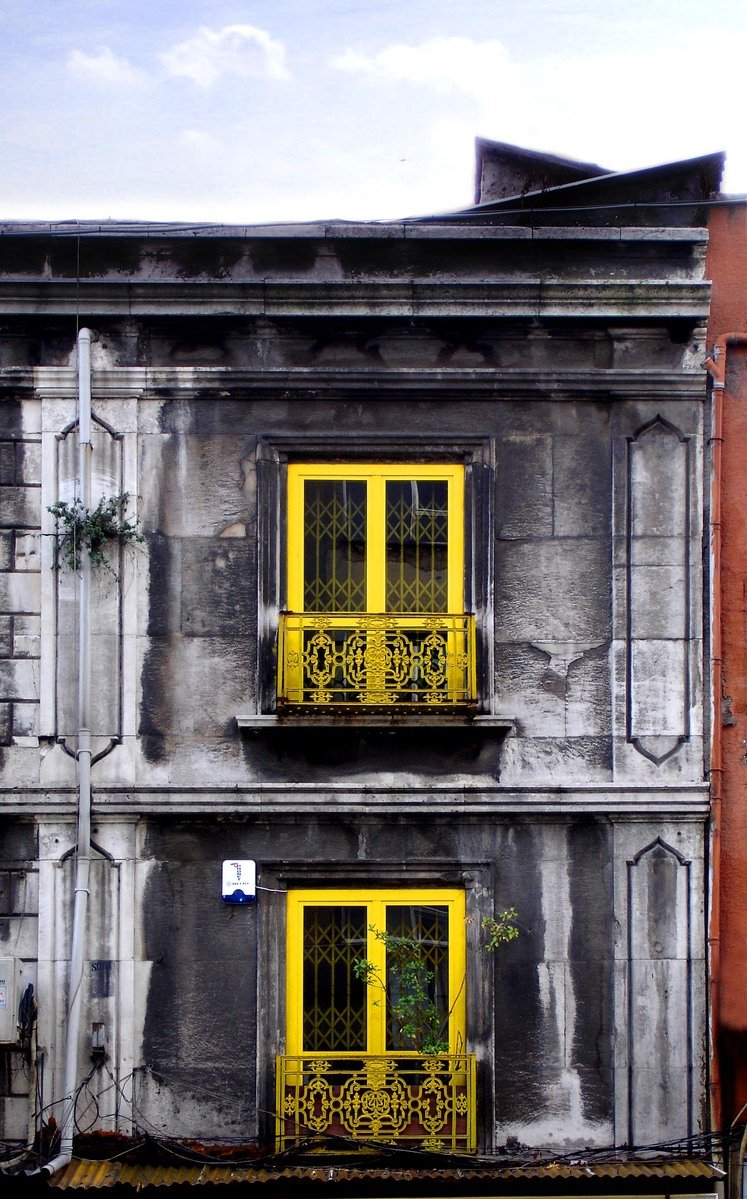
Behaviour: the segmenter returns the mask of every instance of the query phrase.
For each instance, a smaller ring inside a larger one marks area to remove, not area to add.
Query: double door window
[[[325,613],[389,613],[412,614],[462,613],[464,609],[463,559],[464,555],[464,469],[461,465],[346,464],[291,464],[288,469],[288,609],[292,612]]]
[[[450,888],[430,891],[300,891],[288,893],[287,1033],[288,1053],[372,1054],[393,1052],[404,1054],[421,1052],[418,1029],[404,1028],[401,1015],[407,982],[397,961],[397,946],[417,947],[419,1000],[451,1054],[464,1051],[465,989],[465,948],[464,893]],[[366,972],[361,971],[359,963],[367,962]],[[416,1012],[412,1024],[419,1023]]]

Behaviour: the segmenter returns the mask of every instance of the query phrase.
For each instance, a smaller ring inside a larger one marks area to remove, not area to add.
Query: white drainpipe
[[[91,635],[90,616],[91,564],[87,551],[81,549],[78,577],[78,746],[77,753],[78,799],[76,865],[69,982],[69,994],[63,1091],[64,1100],[59,1154],[32,1174],[49,1177],[70,1163],[72,1156],[78,1077],[78,1048],[84,993],[84,976],[89,888],[91,825],[91,733],[90,726],[91,704]],[[85,509],[91,509],[91,330],[83,328],[79,330],[77,344],[78,388],[78,429],[79,455],[77,493]]]

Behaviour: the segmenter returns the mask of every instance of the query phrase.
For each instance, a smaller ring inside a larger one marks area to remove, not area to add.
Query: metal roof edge
[[[512,206],[526,208],[531,207],[533,202],[550,200],[557,198],[560,202],[559,207],[564,206],[562,201],[592,188],[607,188],[622,183],[631,183],[639,179],[643,182],[656,177],[708,169],[718,170],[720,180],[726,157],[725,151],[719,151],[693,158],[626,171],[595,175],[536,191],[486,202],[448,213],[417,217],[408,219],[429,221],[443,217],[457,218],[502,211]],[[694,199],[684,202],[689,206],[695,206],[706,201],[705,197],[701,200]],[[661,206],[666,206],[667,202],[663,201]]]
[[[313,1163],[295,1164],[267,1161],[254,1164],[186,1160],[180,1165],[150,1165],[76,1158],[49,1181],[49,1186],[56,1189],[101,1188],[124,1184],[140,1188],[147,1186],[226,1184],[269,1184],[292,1180],[307,1183],[349,1184],[356,1182],[443,1182],[532,1180],[536,1181],[585,1180],[596,1179],[600,1184],[612,1180],[638,1180],[719,1181],[726,1175],[710,1160],[668,1158],[661,1160],[646,1159],[599,1161],[520,1162],[516,1163],[465,1159],[463,1165],[456,1165],[452,1157],[442,1165],[430,1158],[417,1167],[394,1161],[386,1165],[343,1165],[337,1160],[327,1163],[321,1157]]]

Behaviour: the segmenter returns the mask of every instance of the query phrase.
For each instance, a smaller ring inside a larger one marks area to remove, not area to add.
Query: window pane
[[[419,980],[426,997],[422,1003],[415,1004],[412,1013],[413,1023],[422,1026],[415,1039],[420,1045],[402,1036],[398,1021],[390,1013],[387,1022],[387,1049],[422,1049],[422,1034],[429,1029],[448,1041],[448,910],[446,906],[415,905],[399,906],[387,905],[386,930],[392,937],[403,938],[418,945],[423,965]],[[394,958],[394,950],[387,951],[387,987],[390,1009],[406,995]],[[432,1011],[431,1005],[435,1006],[437,1016]]]
[[[353,973],[353,964],[366,956],[366,907],[335,907],[307,906],[304,910],[303,991],[303,1050],[308,1051],[366,1051],[366,984],[356,979]]]
[[[386,484],[386,606],[388,612],[417,613],[444,612],[448,610],[447,540],[448,532],[448,483],[444,480],[417,480],[411,481],[389,480]]]
[[[365,586],[366,538],[366,481],[306,480],[304,492],[304,610],[311,612],[341,612],[364,611],[366,606]]]

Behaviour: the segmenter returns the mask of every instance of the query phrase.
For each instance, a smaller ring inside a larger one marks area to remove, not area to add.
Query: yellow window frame
[[[366,908],[367,946],[365,957],[373,964],[379,977],[384,979],[386,971],[386,953],[384,943],[374,935],[370,928],[386,929],[386,906],[446,906],[448,913],[448,1037],[450,1054],[464,1053],[466,1044],[466,917],[465,892],[456,888],[440,889],[368,889],[323,889],[289,891],[287,900],[286,1019],[286,1054],[299,1055],[305,1052],[303,1046],[303,965],[304,909],[308,906],[358,906]],[[380,994],[375,986],[368,986],[366,991],[367,1013],[367,1054],[392,1053],[386,1046],[386,1005],[380,1001]],[[416,1051],[396,1050],[397,1057],[414,1056]]]
[[[366,613],[384,613],[386,590],[386,481],[391,480],[446,481],[448,490],[447,558],[448,613],[464,613],[464,466],[459,464],[381,463],[348,463],[289,464],[287,479],[287,609],[291,612],[304,612],[304,485],[307,480],[365,481],[367,485],[366,591]]]

